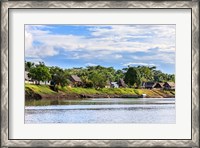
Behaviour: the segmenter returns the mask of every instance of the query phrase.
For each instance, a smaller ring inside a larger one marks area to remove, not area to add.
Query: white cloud
[[[36,64],[39,64],[39,62],[43,62],[45,61],[41,58],[28,58],[28,62],[30,59],[31,61],[32,62]],[[27,59],[26,58],[26,60],[27,60]],[[45,63],[46,65],[46,62]]]
[[[115,59],[119,59],[123,57],[123,56],[119,54],[116,54],[113,56]]]
[[[121,47],[125,49],[133,52],[136,51],[147,51],[152,48],[156,47],[161,48],[165,47],[165,51],[168,51],[169,48],[171,52],[172,50],[168,47],[173,47],[174,50],[175,48],[175,25],[114,25],[112,26],[108,26],[100,27],[102,26],[96,27],[91,27],[90,30],[94,36],[102,39],[111,40],[117,42],[121,45]],[[132,50],[128,48],[124,48],[125,46],[123,45],[131,45],[132,49]],[[137,41],[133,40],[135,39],[139,39]]]
[[[86,63],[85,66],[97,66],[97,64],[91,63]]]
[[[71,59],[102,59],[102,60],[110,58],[118,59],[122,59],[123,57],[121,53],[130,52],[131,55],[135,52],[152,52],[152,49],[156,49],[157,54],[150,56],[146,56],[134,57],[139,61],[147,61],[156,60],[167,63],[174,63],[175,55],[175,25],[120,25],[88,26],[92,37],[87,37],[83,34],[78,36],[79,35],[61,34],[52,34],[51,30],[52,26],[38,25],[27,25],[25,28],[25,41],[26,57],[32,57],[39,58],[57,55],[60,53],[58,49],[61,49],[67,52],[72,52],[71,54],[66,56],[66,58]],[[38,42],[42,45],[35,45],[34,42]]]
[[[135,60],[146,61],[151,61],[149,62],[154,61],[165,63],[172,64],[176,63],[175,62],[175,54],[173,53],[158,53],[150,56],[149,55],[147,56],[133,56],[131,57]]]
[[[25,50],[31,49],[32,47],[33,38],[31,33],[27,31],[25,31]]]
[[[26,50],[26,57],[39,58],[39,57],[41,58],[49,56],[53,56],[58,54],[60,53],[53,48],[54,47],[43,46],[39,46],[37,47],[31,48],[28,50]]]
[[[44,57],[57,55],[59,53],[55,48],[54,46],[50,46],[46,44],[41,40],[41,41],[37,39],[37,37],[42,36],[46,36],[51,32],[49,31],[44,31],[39,29],[44,28],[47,26],[39,25],[26,25],[25,28],[25,47],[26,57],[39,58],[40,56],[40,58]],[[34,45],[33,42],[36,41],[37,41],[41,43],[41,45]]]
[[[125,66],[137,65],[150,66],[157,66],[155,64],[151,63],[138,63],[130,62],[122,65]]]

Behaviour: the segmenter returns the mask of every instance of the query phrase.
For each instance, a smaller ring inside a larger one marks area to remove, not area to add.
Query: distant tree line
[[[82,87],[91,88],[102,88],[106,86],[109,82],[117,82],[120,80],[118,79],[123,79],[128,86],[131,87],[137,87],[139,88],[142,84],[142,82],[165,82],[170,81],[175,82],[175,76],[174,74],[170,74],[164,73],[159,70],[157,70],[155,66],[150,67],[148,66],[127,67],[120,70],[116,70],[112,67],[104,67],[99,65],[97,66],[88,66],[84,68],[82,67],[77,68],[63,69],[59,67],[55,66],[50,67],[46,66],[44,62],[39,62],[39,64],[33,64],[35,63],[25,61],[25,71],[29,72],[28,76],[39,84],[40,81],[47,81],[51,80],[55,85],[59,85],[63,87],[69,84],[70,83],[69,79],[70,75],[76,75],[80,77],[83,83]]]

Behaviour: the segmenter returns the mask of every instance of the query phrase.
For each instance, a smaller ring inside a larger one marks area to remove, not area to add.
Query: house
[[[50,85],[50,81],[40,81],[40,82],[33,80],[30,78],[29,78],[28,74],[30,73],[27,71],[25,71],[25,83],[36,84]]]
[[[144,85],[144,88],[149,89],[153,89],[156,84],[155,82],[146,82],[142,85]]]
[[[111,88],[119,88],[119,86],[117,82],[111,82],[110,84]]]
[[[173,82],[165,82],[163,86],[164,86],[164,89],[169,89],[167,90],[175,89],[175,83]]]
[[[32,79],[28,77],[30,76],[28,76],[29,72],[27,71],[25,71],[25,76],[24,74],[25,79],[25,83],[33,83]]]
[[[39,83],[43,85],[50,85],[50,82],[52,81],[40,81]]]
[[[73,86],[81,86],[82,85],[82,81],[81,81],[80,77],[79,77],[76,75],[71,75],[69,79],[72,83]]]
[[[165,83],[161,83],[159,82],[155,84],[154,88],[159,89],[163,89],[165,87],[163,86],[164,84]]]
[[[122,78],[120,78],[118,82],[119,87],[126,87],[127,86]]]

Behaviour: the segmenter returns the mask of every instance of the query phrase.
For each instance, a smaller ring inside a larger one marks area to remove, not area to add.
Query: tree
[[[93,86],[93,82],[90,80],[89,80],[88,76],[81,76],[81,79],[83,83],[83,87],[88,88],[92,88]]]
[[[141,77],[140,73],[138,69],[134,67],[129,67],[125,75],[125,79],[124,80],[126,83],[127,84],[130,86],[134,86],[135,85],[139,88],[141,85]]]
[[[70,83],[68,79],[69,75],[69,72],[66,70],[64,70],[58,67],[51,67],[50,70],[50,75],[51,73],[52,80],[54,83],[54,85],[61,85],[59,86],[63,87]]]
[[[150,67],[152,68],[145,66],[138,66],[137,68],[139,71],[141,75],[141,78],[143,82],[152,81],[153,79],[153,74],[152,69],[153,71],[154,67]]]
[[[47,81],[51,79],[51,76],[49,72],[49,68],[44,65],[44,63],[40,63],[36,65],[30,69],[29,73],[29,77],[32,78],[32,79],[37,81],[37,84],[40,84],[40,81]]]
[[[120,80],[118,79],[123,79],[124,78],[124,74],[122,70],[117,70],[114,75],[114,81],[118,82]]]
[[[35,67],[34,66],[34,63],[30,62],[26,62],[25,60],[25,71],[28,71],[29,72],[31,68]]]
[[[93,87],[97,88],[101,88],[105,87],[107,80],[105,75],[102,74],[104,73],[99,73],[98,71],[94,71],[94,72],[90,74],[89,80],[91,80],[93,85]]]

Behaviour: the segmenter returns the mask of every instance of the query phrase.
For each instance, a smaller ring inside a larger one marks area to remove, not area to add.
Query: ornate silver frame
[[[71,1],[21,1],[2,1],[1,4],[1,147],[36,147],[40,146],[45,147],[66,147],[79,146],[92,147],[96,146],[101,147],[151,147],[157,146],[155,147],[199,147],[199,82],[199,1],[163,1],[159,2],[147,1],[149,2],[141,1],[85,1],[81,2]],[[188,140],[157,140],[159,139],[151,140],[47,140],[13,140],[9,139],[8,134],[8,101],[9,97],[8,88],[8,52],[9,48],[8,43],[8,20],[9,22],[8,16],[9,8],[74,8],[137,8],[184,8],[192,10],[192,99],[192,139]]]

